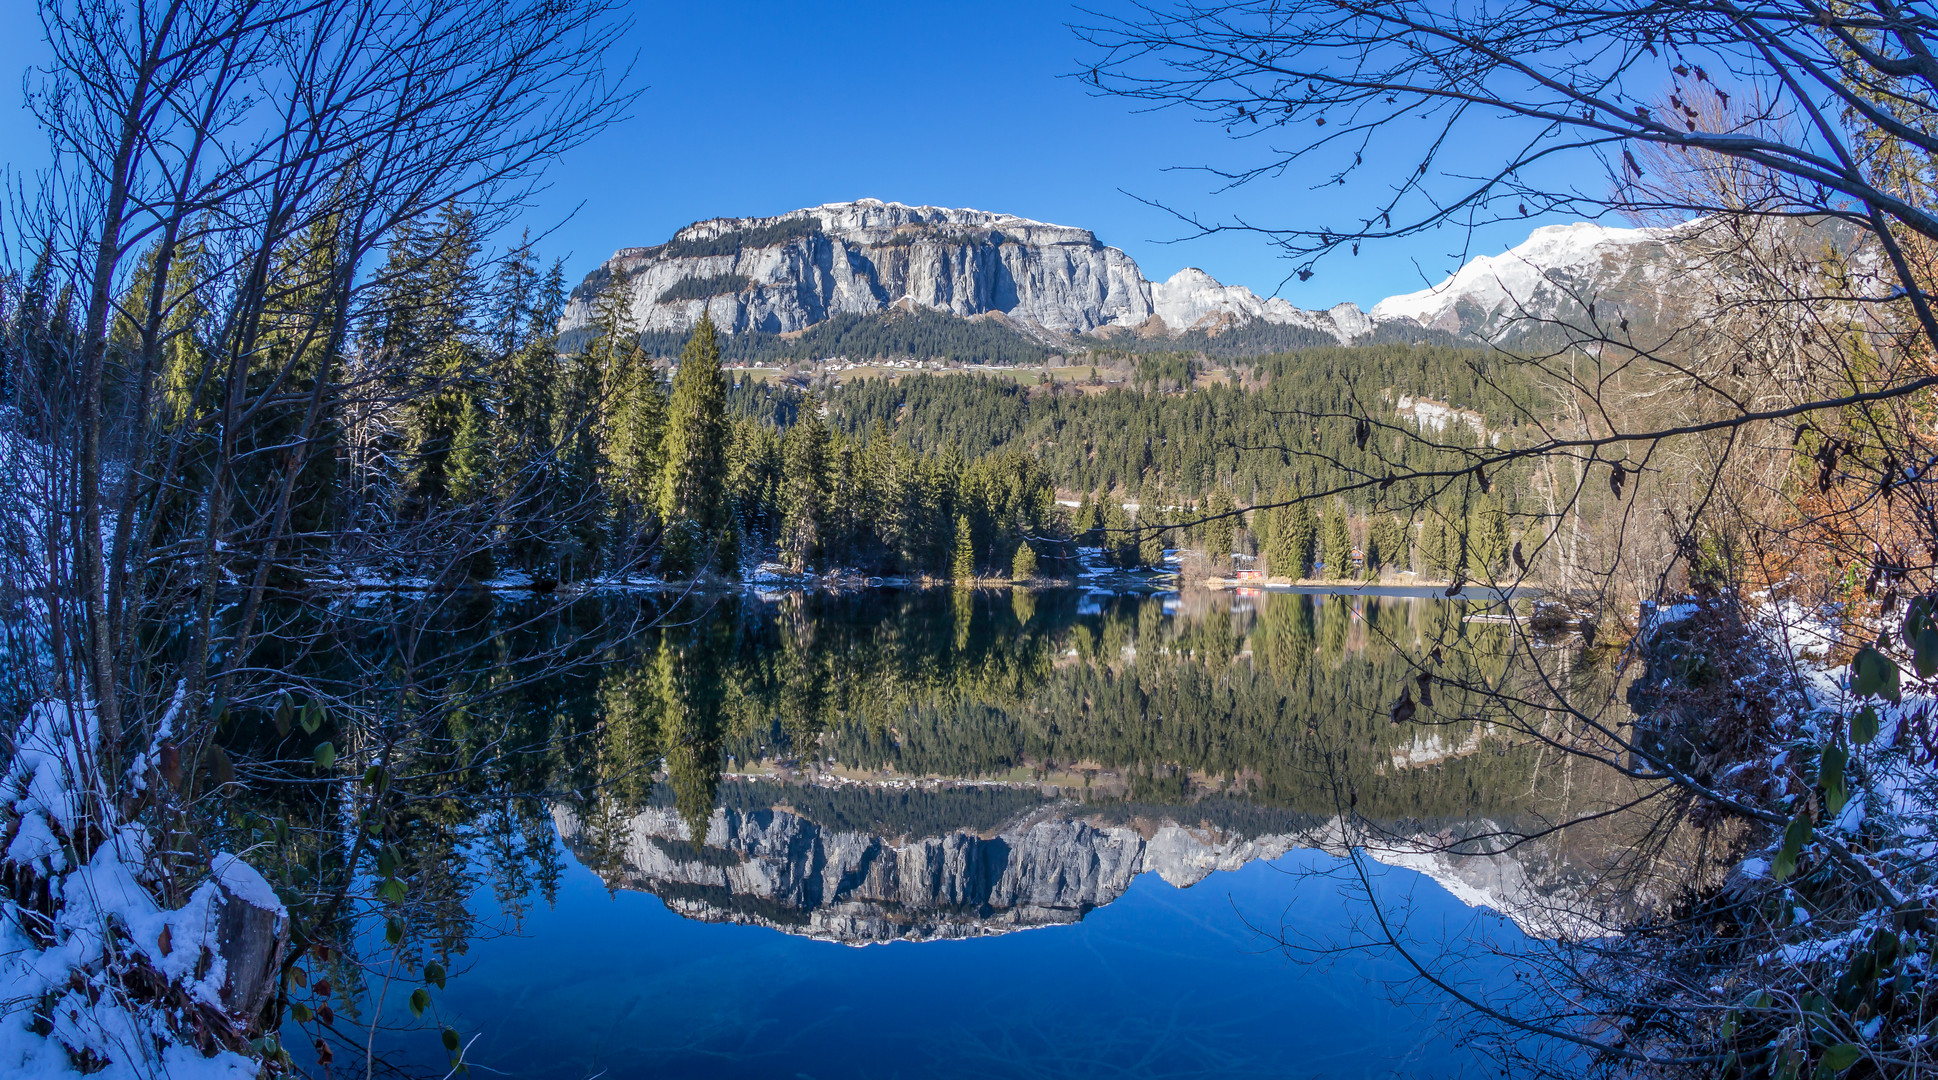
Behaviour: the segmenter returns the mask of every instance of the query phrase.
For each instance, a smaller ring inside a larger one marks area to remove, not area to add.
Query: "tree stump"
[[[220,892],[217,917],[217,947],[226,968],[219,996],[231,1017],[253,1034],[265,1005],[274,997],[282,959],[289,942],[290,924],[286,908],[266,881],[252,868],[233,855],[221,854],[213,858],[211,868]]]

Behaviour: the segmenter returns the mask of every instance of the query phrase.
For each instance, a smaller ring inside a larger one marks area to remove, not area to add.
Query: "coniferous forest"
[[[348,339],[354,358],[337,369],[293,373],[307,401],[269,404],[289,416],[250,435],[266,447],[305,422],[329,451],[309,454],[289,498],[300,537],[272,555],[271,580],[286,585],[310,579],[570,582],[641,574],[740,577],[756,564],[930,578],[1059,577],[1075,570],[1079,541],[1124,568],[1154,563],[1165,548],[1250,544],[1287,576],[1306,576],[1325,559],[1322,518],[1336,518],[1373,565],[1446,574],[1505,563],[1508,517],[1535,511],[1511,476],[1495,496],[1412,476],[1386,505],[1442,505],[1445,512],[1404,519],[1378,511],[1384,489],[1350,490],[1330,505],[1241,513],[1398,468],[1430,474],[1488,435],[1513,440],[1530,394],[1487,351],[1431,346],[1314,347],[1244,361],[1233,384],[1191,387],[1195,360],[1144,357],[1133,385],[1103,389],[1068,382],[1031,386],[991,375],[924,374],[826,385],[819,394],[792,385],[728,381],[721,362],[740,339],[701,322],[670,360],[657,360],[614,291],[599,302],[597,327],[569,351],[556,330],[565,298],[562,269],[524,246],[492,258],[472,216],[450,209],[404,228],[385,253],[378,297]],[[190,436],[220,416],[205,343],[214,303],[180,296],[156,381],[165,415]],[[1445,431],[1446,451],[1423,447],[1395,414],[1374,441],[1358,442],[1353,416],[1403,394],[1449,402],[1480,420]],[[63,299],[27,282],[11,315],[18,327],[63,324]],[[133,364],[141,333],[125,319],[112,337],[110,363]],[[186,541],[193,517],[162,514],[156,544]],[[381,396],[359,370],[385,371]],[[1206,513],[1234,514],[1222,524],[1195,524]],[[193,437],[178,468],[195,469]],[[138,277],[125,304],[152,284]]]

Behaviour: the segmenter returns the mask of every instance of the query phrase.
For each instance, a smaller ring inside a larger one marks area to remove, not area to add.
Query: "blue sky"
[[[1288,267],[1260,237],[1239,233],[1169,244],[1189,231],[1173,217],[1138,201],[1138,196],[1222,220],[1238,214],[1265,224],[1345,224],[1370,193],[1337,187],[1316,192],[1301,178],[1285,177],[1218,195],[1216,178],[1180,166],[1249,164],[1263,150],[1178,111],[1142,112],[1139,103],[1095,97],[1071,78],[1088,49],[1065,25],[1083,17],[1071,4],[1006,0],[971,5],[867,0],[820,4],[743,0],[735,3],[636,3],[631,33],[611,53],[645,89],[628,119],[555,166],[529,221],[536,231],[552,230],[542,250],[565,258],[574,281],[618,247],[658,243],[683,224],[707,217],[760,215],[859,197],[984,209],[1090,228],[1106,243],[1126,249],[1155,280],[1189,264],[1266,294],[1278,288]],[[1279,294],[1306,308],[1350,300],[1366,305],[1450,273],[1466,238],[1451,231],[1328,261],[1310,282],[1288,282]],[[30,169],[44,157],[41,140],[20,105],[20,74],[39,57],[38,18],[24,0],[0,0],[11,34],[0,36],[0,143],[8,166]],[[1482,233],[1475,254],[1494,252],[1525,237],[1527,225]]]

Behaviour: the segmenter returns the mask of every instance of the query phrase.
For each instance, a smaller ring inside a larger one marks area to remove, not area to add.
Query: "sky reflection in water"
[[[1245,924],[1249,920],[1322,934],[1340,931],[1351,912],[1331,881],[1289,872],[1336,863],[1321,852],[1294,852],[1269,864],[1257,862],[1180,890],[1146,872],[1123,897],[1074,924],[977,939],[854,947],[792,936],[764,927],[699,923],[672,913],[654,896],[607,889],[591,871],[572,863],[554,909],[535,908],[522,935],[479,942],[439,1003],[447,1021],[483,1034],[470,1049],[474,1062],[514,1075],[565,1080],[592,1076],[877,1078],[980,1076],[1103,1077],[1107,1076],[1350,1077],[1479,1075],[1484,1069],[1429,1015],[1389,1002],[1382,980],[1402,974],[1397,963],[1347,962],[1326,970],[1291,964]],[[1416,927],[1462,928],[1479,917],[1494,933],[1511,932],[1498,917],[1477,914],[1409,871],[1389,871],[1386,886],[1411,895]],[[400,1037],[396,1049],[428,1070],[443,1063],[433,1032]]]

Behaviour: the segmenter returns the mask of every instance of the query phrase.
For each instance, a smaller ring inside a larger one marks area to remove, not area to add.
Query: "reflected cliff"
[[[1618,818],[1512,845],[1507,839],[1626,800],[1632,793],[1536,745],[1516,745],[1488,723],[1486,704],[1442,683],[1433,709],[1396,724],[1388,709],[1437,645],[1453,684],[1503,677],[1515,651],[1502,625],[1471,620],[1467,601],[1294,596],[1103,597],[1067,591],[798,596],[734,602],[610,657],[596,683],[597,752],[573,764],[581,795],[552,801],[553,820],[570,849],[613,888],[650,892],[688,918],[769,926],[785,932],[850,943],[959,938],[1070,923],[1117,898],[1145,871],[1178,886],[1299,848],[1365,851],[1375,859],[1425,872],[1467,903],[1501,909],[1535,933],[1577,933],[1637,902],[1634,880],[1617,892],[1603,887],[1637,846]]]

